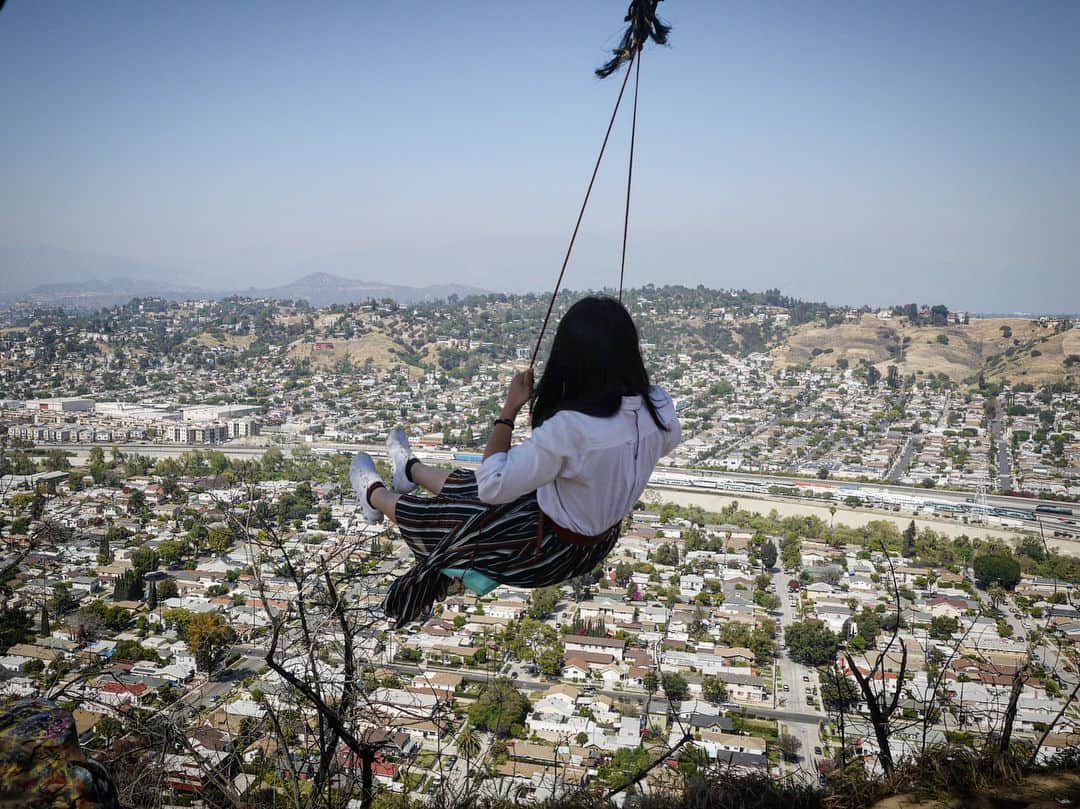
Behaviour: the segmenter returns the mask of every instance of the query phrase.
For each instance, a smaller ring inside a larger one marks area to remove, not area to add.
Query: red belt
[[[590,547],[602,543],[610,537],[612,530],[616,528],[618,524],[597,535],[586,535],[575,532],[561,526],[540,510],[538,518],[535,550],[539,553],[546,527],[550,526],[553,531],[560,540],[579,547]]]

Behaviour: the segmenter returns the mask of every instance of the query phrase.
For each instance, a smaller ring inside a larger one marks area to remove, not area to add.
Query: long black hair
[[[639,395],[658,428],[666,431],[667,427],[662,421],[650,396],[650,383],[640,351],[638,331],[630,315],[620,302],[610,297],[590,296],[577,301],[560,320],[542,376],[535,389],[531,420],[534,429],[560,410],[572,410],[599,417],[610,417],[620,409],[623,395]]]

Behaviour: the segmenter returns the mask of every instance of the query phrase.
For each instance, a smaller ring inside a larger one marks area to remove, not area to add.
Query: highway
[[[897,519],[914,517],[919,524],[945,528],[947,533],[958,526],[990,529],[1006,539],[1020,531],[1038,532],[1043,527],[1052,546],[1074,554],[1072,545],[1080,536],[1080,505],[1075,506],[1076,515],[1057,515],[1033,512],[1037,506],[1062,506],[1057,502],[995,494],[986,496],[986,509],[1009,509],[1029,515],[1027,519],[991,513],[984,519],[973,493],[905,486],[888,483],[845,482],[807,477],[794,477],[660,466],[653,474],[649,489],[731,497],[745,496],[804,505],[807,513],[843,502],[842,509],[870,514],[892,511]],[[270,447],[239,446],[230,444],[197,446],[172,444],[128,443],[119,446],[121,451],[155,457],[176,457],[195,450],[220,451],[230,458],[260,458]],[[365,451],[376,457],[386,457],[385,445],[320,442],[281,446],[281,451],[290,453],[299,445],[318,455]],[[476,453],[419,449],[416,454],[425,461],[437,464],[453,464],[469,468],[476,467]],[[50,444],[36,449],[60,449],[75,455],[77,463],[88,456],[90,444]],[[769,494],[772,486],[793,490],[788,496]]]
[[[822,492],[830,491],[842,496],[847,487],[872,492],[954,503],[965,503],[975,493],[907,486],[890,483],[851,483],[807,477],[801,477],[668,467],[662,466],[657,469],[659,476],[667,473],[699,479],[703,483],[728,479],[740,483],[790,487],[800,485]],[[187,445],[168,443],[129,443],[116,445],[121,452],[136,453],[152,457],[176,457],[195,450],[223,452],[227,457],[248,458],[261,458],[269,447],[236,446],[230,444],[208,445]],[[276,447],[285,453],[291,453],[295,447],[304,447],[317,454],[368,452],[376,457],[385,457],[386,450],[383,444],[356,444],[322,442],[306,444],[283,445]],[[991,493],[987,498],[987,505],[1031,510],[1038,505],[1063,505],[1057,501],[1018,497]],[[110,449],[113,445],[93,445],[73,443],[42,444],[34,448],[41,453],[56,449],[87,456],[92,445]],[[419,457],[436,462],[447,463],[454,460],[453,450],[420,450],[416,453]],[[464,466],[475,466],[475,463],[458,461]],[[1080,503],[1075,508],[1080,512]]]

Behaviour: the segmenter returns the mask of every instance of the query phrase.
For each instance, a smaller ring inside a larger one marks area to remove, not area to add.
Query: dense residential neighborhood
[[[528,353],[530,300],[503,296],[405,308],[388,301],[320,309],[268,301],[140,301],[89,315],[37,311],[0,332],[0,427],[4,431],[0,485],[0,695],[49,696],[72,710],[79,737],[91,750],[115,751],[118,778],[158,772],[149,790],[178,802],[269,789],[328,773],[341,790],[369,775],[380,792],[420,798],[468,786],[519,799],[545,799],[576,788],[617,788],[649,767],[645,788],[660,788],[693,762],[814,780],[858,760],[870,771],[941,741],[999,733],[1007,715],[1014,735],[1043,758],[1076,743],[1080,560],[1068,552],[1080,479],[1080,397],[1069,387],[963,383],[941,374],[891,378],[870,364],[778,365],[769,346],[797,322],[887,320],[878,313],[789,306],[732,293],[696,310],[680,296],[646,288],[631,297],[654,376],[677,400],[685,441],[659,470],[604,564],[559,586],[531,591],[502,586],[479,598],[457,583],[422,621],[395,627],[380,610],[388,586],[416,562],[393,528],[365,524],[346,476],[351,448],[378,446],[399,422],[428,462],[472,465],[513,364]],[[163,716],[174,731],[152,763],[124,740],[147,739]],[[896,723],[883,738],[866,693],[891,701]],[[326,717],[337,710],[345,720],[328,750]],[[1004,505],[1006,492],[1038,494],[1025,508]]]

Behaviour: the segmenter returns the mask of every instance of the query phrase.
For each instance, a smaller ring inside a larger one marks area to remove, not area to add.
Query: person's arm
[[[486,446],[483,461],[476,471],[479,500],[492,504],[509,502],[554,480],[563,469],[566,452],[557,424],[557,419],[553,418],[535,431],[530,439],[513,448],[509,448],[512,430],[506,423],[494,423]],[[526,402],[531,398],[533,377],[531,369],[515,375],[499,418],[512,422]]]
[[[681,441],[681,426],[673,400],[665,390],[654,386],[653,390],[662,395],[662,400],[657,403],[657,397],[653,398],[654,404],[659,404],[658,414],[666,427],[667,431],[661,431],[662,443],[662,455],[669,455]],[[651,390],[650,396],[654,395]]]
[[[677,447],[681,440],[681,424],[673,409],[670,419],[665,423],[668,429],[663,435],[663,455],[668,455]]]
[[[508,503],[553,481],[563,472],[568,459],[578,445],[565,431],[565,426],[557,416],[545,422],[543,426],[534,431],[529,439],[506,451],[496,451],[482,462],[476,473],[478,496],[482,502],[491,504]]]
[[[531,399],[533,388],[533,370],[530,368],[515,374],[511,382],[506,401],[500,413],[498,421],[492,426],[483,456],[485,461],[494,454],[507,452],[509,448],[513,429],[512,425],[521,409]]]

